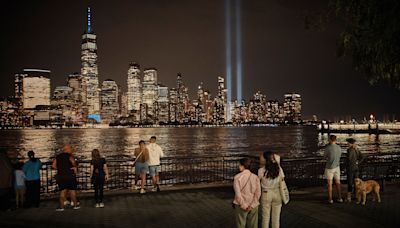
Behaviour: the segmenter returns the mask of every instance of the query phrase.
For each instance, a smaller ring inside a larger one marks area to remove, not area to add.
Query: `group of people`
[[[280,157],[276,154],[269,151],[265,151],[260,158],[262,166],[258,171],[258,176],[249,171],[251,160],[247,158],[241,159],[239,167],[240,173],[234,177],[234,184],[233,184],[235,195],[233,202],[233,206],[235,210],[235,223],[238,228],[253,227],[258,227],[258,208],[261,203],[261,215],[262,227],[269,228],[270,221],[273,228],[279,227],[280,221],[280,215],[282,204],[282,199],[280,191],[280,185],[283,180],[284,182],[284,172],[280,165]]]
[[[29,150],[28,154],[29,160],[24,163],[19,162],[18,159],[11,159],[6,149],[0,148],[0,194],[1,210],[23,207],[39,207],[40,201],[40,172],[42,165],[41,161],[35,157],[35,153]],[[80,208],[80,204],[77,199],[77,180],[78,166],[73,154],[71,145],[65,144],[61,152],[56,156],[52,163],[52,168],[58,171],[55,177],[60,193],[59,198],[59,205],[56,210],[59,211],[64,211],[66,205],[70,205],[75,210]],[[135,159],[135,179],[134,188],[140,191],[141,194],[145,193],[145,185],[147,172],[152,177],[152,191],[160,191],[160,181],[159,174],[161,171],[160,158],[164,156],[163,150],[156,142],[156,136],[151,136],[148,146],[145,141],[141,140],[134,153]],[[91,153],[92,157],[90,164],[90,179],[94,189],[94,199],[96,208],[102,208],[105,206],[103,200],[103,192],[105,183],[109,180],[110,176],[106,160],[100,153],[99,149],[93,149]],[[12,196],[15,196],[15,206],[10,200]]]
[[[329,143],[326,147],[324,152],[324,156],[327,160],[324,175],[327,181],[328,197],[328,203],[333,205],[333,198],[332,189],[333,181],[335,181],[336,188],[337,192],[337,202],[342,203],[343,201],[341,190],[340,173],[340,159],[342,155],[341,147],[336,143],[338,138],[334,135],[329,135]],[[359,177],[359,165],[363,160],[364,158],[361,152],[355,144],[356,140],[352,138],[345,139],[348,143],[347,156],[347,194],[346,201],[351,202],[353,196],[354,190],[354,179]]]
[[[35,158],[35,154],[32,150],[27,153],[29,160],[24,163],[17,160],[10,160],[6,150],[1,148],[0,153],[0,195],[1,209],[6,210],[25,207],[25,208],[34,207],[39,207],[40,201],[40,171],[42,164],[40,160]],[[15,205],[11,205],[11,198],[13,194],[15,197]]]
[[[233,202],[233,206],[235,210],[235,223],[238,228],[253,227],[258,227],[258,209],[261,204],[261,219],[262,223],[261,227],[268,228],[271,224],[272,228],[278,228],[280,225],[280,216],[283,199],[280,190],[280,185],[285,176],[282,168],[280,165],[280,156],[269,151],[266,151],[260,156],[261,166],[258,171],[258,175],[253,174],[249,169],[251,160],[247,158],[241,159],[239,167],[240,173],[235,176],[233,185],[235,194]],[[341,203],[344,201],[342,197],[340,179],[340,160],[342,155],[342,151],[340,146],[335,143],[337,139],[335,135],[329,135],[329,144],[325,147],[324,156],[326,159],[326,163],[324,175],[327,181],[328,195],[328,203],[333,204],[332,187],[334,181],[335,181],[337,192],[337,202]],[[351,202],[354,191],[354,179],[359,177],[359,166],[362,162],[364,158],[361,152],[356,145],[356,140],[352,138],[345,139],[348,143],[346,164],[347,176],[347,202]]]
[[[153,186],[152,191],[160,191],[159,182],[159,172],[161,171],[160,158],[164,156],[162,149],[156,142],[156,137],[152,136],[148,145],[143,140],[139,141],[139,147],[135,149],[134,155],[135,157],[135,188],[140,190],[141,194],[145,193],[146,174],[149,173],[152,178],[152,182]],[[69,202],[66,197],[70,197],[70,204],[73,209],[79,209],[80,206],[76,196],[77,184],[76,176],[78,171],[77,168],[77,164],[73,156],[71,146],[68,144],[63,147],[63,152],[57,155],[52,164],[53,168],[57,170],[56,181],[60,190],[59,207],[55,210],[60,211],[64,211],[65,202]],[[103,200],[103,192],[105,183],[109,180],[110,176],[108,166],[105,158],[100,155],[100,152],[97,148],[92,151],[92,159],[90,165],[90,178],[94,188],[95,208],[102,208],[105,206]],[[139,177],[141,182],[140,186],[138,185]]]

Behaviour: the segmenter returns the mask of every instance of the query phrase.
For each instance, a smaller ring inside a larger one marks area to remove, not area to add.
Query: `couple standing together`
[[[134,155],[136,159],[135,162],[135,183],[134,187],[136,190],[140,189],[140,193],[143,194],[147,191],[145,191],[146,174],[149,173],[152,178],[152,182],[153,186],[152,191],[160,191],[159,183],[160,183],[159,173],[161,172],[160,158],[164,156],[164,154],[160,146],[156,142],[156,137],[152,136],[150,139],[150,143],[146,146],[145,141],[139,141],[139,147],[135,149]],[[140,176],[140,187],[138,184],[139,178]]]
[[[280,194],[280,182],[284,180],[284,174],[280,164],[280,156],[266,150],[260,158],[265,161],[265,165],[258,170],[258,176],[254,174],[249,170],[251,160],[247,158],[241,158],[239,168],[241,172],[234,177],[234,185],[235,197],[233,202],[235,210],[235,219],[236,227],[241,228],[249,227],[254,228],[258,228],[258,208],[260,204],[260,198],[261,196],[262,222],[262,228],[268,228],[271,219],[272,228],[278,228],[280,223],[280,215],[282,204],[282,198]]]

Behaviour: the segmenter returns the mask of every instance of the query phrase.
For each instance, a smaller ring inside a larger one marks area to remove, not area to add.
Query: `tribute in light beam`
[[[230,120],[231,119],[230,112],[230,103],[232,100],[232,73],[231,50],[232,46],[231,37],[231,13],[230,0],[225,0],[225,20],[226,18],[225,24],[226,32],[225,30],[226,46],[226,74],[227,94],[227,102],[228,118],[226,119]]]
[[[242,101],[242,65],[241,40],[241,4],[240,0],[236,0],[236,83],[237,101],[240,102]]]

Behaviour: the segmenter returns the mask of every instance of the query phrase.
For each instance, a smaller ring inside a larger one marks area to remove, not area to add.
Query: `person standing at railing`
[[[149,158],[148,162],[149,166],[149,171],[150,175],[152,178],[153,186],[152,190],[153,192],[158,191],[156,192],[160,191],[159,183],[160,183],[159,173],[161,172],[160,158],[164,156],[163,150],[161,148],[156,142],[156,136],[152,136],[150,139],[150,142],[148,146],[147,144],[147,148],[149,152]]]
[[[77,203],[76,193],[77,187],[76,175],[77,173],[77,165],[75,160],[72,154],[72,149],[70,145],[66,144],[63,148],[63,152],[57,155],[55,160],[53,162],[52,167],[57,170],[57,174],[56,179],[60,192],[59,202],[60,206],[55,211],[64,211],[64,203],[66,196],[67,191],[71,198],[71,200],[74,206],[73,209],[78,209],[81,207]]]
[[[140,189],[140,193],[143,194],[146,192],[144,188],[146,177],[147,172],[149,172],[149,167],[148,163],[149,159],[149,151],[146,147],[144,140],[140,140],[139,143],[139,147],[135,149],[134,155],[135,157],[135,188],[136,190]],[[137,184],[140,176],[141,184],[139,187]]]
[[[11,208],[11,204],[10,199],[11,201],[12,187],[13,168],[8,155],[7,150],[4,148],[0,148],[0,209],[3,210],[8,210]]]
[[[243,158],[238,162],[240,162],[239,166],[240,174],[235,175],[233,184],[235,195],[233,202],[234,207],[235,211],[235,222],[237,228],[258,228],[258,214],[259,200],[261,195],[260,182],[259,178],[249,170],[250,166],[251,160],[247,158]]]
[[[29,158],[29,160],[24,164],[23,168],[22,168],[25,174],[26,178],[26,207],[32,207],[30,206],[39,207],[40,201],[40,170],[42,166],[42,164],[40,160],[36,158],[35,159],[35,155],[34,151],[29,151],[27,154]]]
[[[25,175],[23,171],[22,170],[23,163],[20,163],[20,162],[16,164],[15,165],[14,175],[15,179],[14,184],[15,194],[16,208],[24,207],[25,201],[25,194],[26,190],[25,179]]]
[[[103,193],[104,185],[105,181],[108,181],[109,177],[109,173],[105,158],[101,157],[100,153],[98,149],[94,149],[92,152],[92,159],[90,167],[91,179],[94,186],[95,202],[96,202],[95,207],[98,208],[104,208],[103,197]]]
[[[261,192],[261,214],[262,228],[269,228],[270,220],[271,221],[272,228],[278,228],[280,225],[280,217],[282,205],[282,199],[280,193],[280,183],[284,178],[284,173],[277,159],[275,154],[269,151],[263,152],[263,158],[265,161],[265,165],[258,170],[258,177],[260,178],[262,194]]]
[[[347,196],[347,202],[351,202],[352,195],[353,189],[354,179],[359,177],[359,165],[363,160],[363,156],[361,152],[358,148],[356,144],[355,145],[356,140],[352,138],[349,138],[345,140],[348,142],[347,157],[347,191],[348,189]]]
[[[327,179],[328,197],[328,203],[331,204],[333,203],[332,194],[332,188],[333,180],[335,180],[336,187],[338,199],[336,200],[340,203],[344,202],[343,201],[341,194],[340,171],[340,160],[342,152],[340,146],[336,144],[336,136],[334,135],[330,135],[329,138],[329,143],[330,144],[325,147],[324,156],[327,160],[325,170],[325,178]]]

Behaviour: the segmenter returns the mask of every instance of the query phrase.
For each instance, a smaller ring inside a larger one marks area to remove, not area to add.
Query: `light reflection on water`
[[[322,146],[326,144],[329,136],[318,134],[315,127],[297,126],[295,127],[251,127],[237,128],[233,127],[219,128],[130,128],[108,129],[48,129],[6,130],[0,131],[0,147],[6,147],[13,151],[17,151],[25,155],[27,151],[34,150],[38,156],[45,161],[49,159],[67,143],[72,145],[75,155],[81,159],[90,159],[90,152],[97,147],[106,158],[124,158],[133,156],[133,150],[137,147],[138,141],[142,139],[146,141],[153,135],[157,136],[157,140],[167,156],[220,155],[246,154],[257,155],[266,149],[270,149],[279,153],[286,158],[313,157],[322,155]],[[351,136],[355,138],[361,149],[365,153],[387,153],[400,152],[400,135],[382,135],[356,134]],[[338,144],[346,148],[346,138],[351,137],[347,134],[336,134],[338,138]]]

